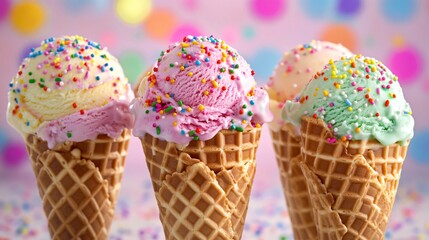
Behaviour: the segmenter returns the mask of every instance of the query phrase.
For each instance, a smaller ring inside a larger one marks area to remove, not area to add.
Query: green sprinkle
[[[235,67],[234,68],[238,69],[239,68],[239,64],[235,64]]]
[[[193,139],[193,140],[198,141],[199,139],[199,137],[198,136],[194,136]]]
[[[234,73],[234,70],[233,69],[229,69],[229,73],[232,74]]]
[[[237,131],[242,132],[245,130],[240,126],[237,126],[236,129]]]
[[[46,86],[43,84],[39,84],[39,85],[40,88],[44,88]]]
[[[40,82],[44,82],[46,81],[42,78],[40,78]]]
[[[169,65],[170,67],[174,67],[174,63],[170,63]]]
[[[230,128],[230,130],[235,130],[236,128],[236,126],[235,125],[231,125]]]
[[[150,114],[148,113],[151,111],[147,110],[145,112],[146,114]]]
[[[156,126],[156,132],[158,136],[161,132],[161,130],[159,126]]]
[[[61,82],[62,81],[61,78],[57,77],[58,78],[55,78],[56,83],[57,82]]]
[[[32,72],[29,72],[28,75],[31,76],[32,74]]]
[[[190,132],[189,130],[189,136],[191,136],[195,135],[195,130],[191,130]]]
[[[221,72],[225,72],[225,68],[221,68],[220,71]]]
[[[29,82],[30,83],[32,84],[36,82],[36,80],[34,79],[30,79]]]
[[[253,114],[252,110],[251,112],[250,110],[247,114],[248,116],[252,116]]]
[[[156,102],[152,102],[151,106],[154,107],[156,106]]]
[[[168,113],[173,110],[173,106],[170,106],[166,108],[165,111],[167,113]]]
[[[70,138],[72,137],[72,133],[71,132],[67,132],[67,137]]]
[[[181,107],[183,104],[182,100],[179,100],[178,103],[179,106]]]
[[[248,108],[247,107],[247,105],[245,104],[241,107],[244,109]]]

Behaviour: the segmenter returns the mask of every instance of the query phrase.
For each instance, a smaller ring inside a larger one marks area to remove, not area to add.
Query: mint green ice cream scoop
[[[335,61],[331,61],[312,78],[295,101],[287,101],[282,111],[282,117],[295,125],[300,125],[302,116],[309,116],[322,119],[332,131],[335,137],[344,141],[349,140],[364,140],[375,139],[384,145],[390,145],[397,142],[403,143],[412,138],[413,134],[414,121],[410,107],[404,98],[402,90],[397,77],[382,63],[372,58],[356,55]]]

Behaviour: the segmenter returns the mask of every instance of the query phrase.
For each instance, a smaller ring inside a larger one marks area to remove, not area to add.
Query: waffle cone
[[[52,239],[107,239],[110,227],[114,214],[115,206],[120,188],[130,136],[130,130],[125,130],[120,137],[113,139],[105,135],[100,135],[94,140],[89,140],[81,142],[68,142],[56,145],[53,149],[49,149],[46,142],[34,135],[27,135],[26,140],[27,149],[36,178],[45,214],[48,220],[48,227]]]
[[[301,141],[300,137],[296,132],[295,128],[291,123],[286,123],[277,131],[271,130],[271,134],[278,166],[280,171],[281,181],[293,230],[294,238],[298,240],[315,239],[317,235],[316,227],[313,215],[313,211],[307,187],[306,179],[301,170],[300,163],[302,161],[301,152]]]
[[[365,141],[351,141],[328,143],[327,138],[332,138],[331,132],[322,120],[309,117],[303,117],[301,126],[302,148],[302,159],[301,167],[307,182],[318,233],[318,239],[383,239],[396,194],[403,162],[407,152],[408,142],[403,145],[395,144],[385,146],[375,140]]]
[[[227,130],[222,130],[211,139],[206,141],[191,141],[187,147],[182,148],[174,143],[164,141],[147,134],[141,140],[160,212],[160,219],[163,225],[166,239],[240,239],[243,231],[255,170],[255,160],[261,129],[249,127],[242,132]]]

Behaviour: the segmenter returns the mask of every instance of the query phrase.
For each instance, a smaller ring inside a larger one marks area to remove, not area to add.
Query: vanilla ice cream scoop
[[[24,59],[17,74],[10,83],[9,102],[7,113],[8,122],[23,135],[34,134],[48,142],[50,147],[65,141],[81,141],[94,138],[99,134],[106,134],[112,137],[119,135],[123,129],[132,127],[133,119],[129,111],[129,104],[133,97],[133,93],[120,65],[117,59],[112,56],[108,51],[97,43],[80,36],[67,36],[59,38],[49,38],[43,41],[40,47],[32,50],[28,57]]]

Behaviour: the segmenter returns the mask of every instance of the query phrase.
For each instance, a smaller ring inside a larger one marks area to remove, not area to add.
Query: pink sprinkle
[[[376,92],[379,96],[380,94],[380,89],[378,88],[377,87]]]
[[[84,79],[86,80],[88,78],[89,72],[88,70],[85,74]]]
[[[43,70],[42,72],[44,76],[45,75],[47,74],[47,70]]]
[[[334,103],[332,102],[328,104],[330,105],[328,106],[333,107],[334,105]]]
[[[358,86],[357,91],[359,91],[359,92],[363,90],[363,87],[359,87]]]
[[[154,117],[157,119],[155,120],[159,120],[160,117],[158,116]]]
[[[332,128],[332,124],[328,123],[330,124],[327,124],[328,129],[329,128]]]
[[[68,56],[67,55],[65,59],[67,60],[65,61],[70,61],[70,57]]]
[[[353,81],[351,84],[352,86],[356,86],[356,82]]]
[[[369,72],[369,68],[367,67],[366,66],[365,70],[368,74]]]
[[[307,73],[310,73],[311,71],[310,67],[309,69],[308,67],[306,70]]]
[[[70,63],[67,68],[67,71],[71,71],[72,69],[72,67]]]
[[[152,125],[155,129],[156,125],[154,122]]]

